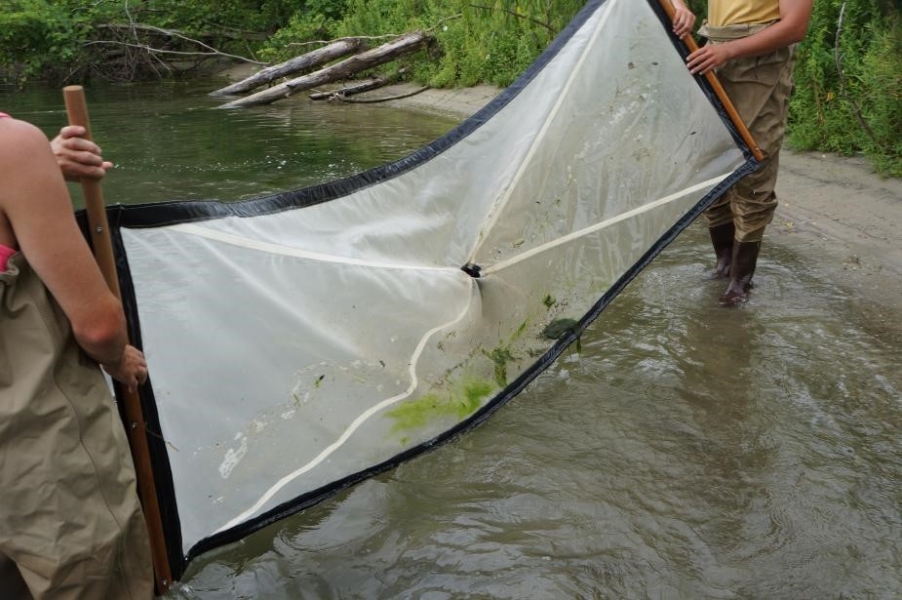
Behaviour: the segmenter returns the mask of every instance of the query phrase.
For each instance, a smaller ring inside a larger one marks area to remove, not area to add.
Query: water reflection
[[[94,138],[116,167],[104,181],[104,195],[108,203],[132,204],[173,200],[209,200],[234,201],[307,186],[343,177],[401,158],[437,138],[457,124],[453,119],[395,110],[379,105],[313,103],[302,99],[252,110],[217,110],[222,102],[207,95],[221,84],[220,80],[123,85],[85,88]],[[60,90],[39,87],[22,92],[0,89],[0,107],[17,117],[37,124],[49,135],[54,135],[67,120]],[[81,197],[73,185],[76,202]]]

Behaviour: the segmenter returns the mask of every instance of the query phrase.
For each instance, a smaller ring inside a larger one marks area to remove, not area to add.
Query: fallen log
[[[345,97],[377,89],[388,85],[389,82],[387,78],[378,77],[368,81],[355,85],[334,90],[327,92],[320,92],[308,95],[310,99],[315,101],[332,99],[336,97]]]
[[[374,77],[364,82],[354,85],[344,87],[327,92],[314,93],[309,96],[311,100],[324,100],[343,99],[347,97],[381,88],[398,82],[406,74],[407,69],[402,67],[389,77]]]
[[[423,86],[419,88],[405,93],[377,98],[349,98],[339,95],[334,96],[335,100],[348,103],[370,104],[386,102],[408,98],[419,94],[431,89],[431,86]]]
[[[253,75],[233,84],[210,93],[211,96],[230,95],[240,94],[270,83],[280,78],[323,65],[343,56],[353,53],[361,47],[361,40],[357,38],[344,38],[321,48],[278,64],[266,68]]]
[[[429,44],[433,37],[424,32],[417,31],[403,35],[388,43],[355,55],[343,61],[254,94],[224,104],[219,108],[235,108],[268,104],[320,85],[344,79],[360,71],[380,65],[395,59],[400,56],[419,50]]]

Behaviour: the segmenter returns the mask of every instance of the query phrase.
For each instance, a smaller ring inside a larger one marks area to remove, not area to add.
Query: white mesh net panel
[[[124,226],[119,230],[127,262],[177,507],[181,548],[169,549],[185,557],[278,518],[338,482],[423,449],[506,394],[514,393],[565,347],[627,281],[749,162],[716,107],[687,69],[653,3],[635,0],[592,1],[560,40],[521,81],[459,130],[395,166],[346,180],[312,204],[303,193],[287,194],[275,211],[251,200],[240,209]]]

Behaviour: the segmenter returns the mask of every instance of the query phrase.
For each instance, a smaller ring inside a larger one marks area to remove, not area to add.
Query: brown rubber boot
[[[726,224],[709,228],[709,233],[716,256],[716,265],[714,271],[709,275],[708,279],[717,279],[729,277],[733,251],[735,229],[734,224],[731,222]]]
[[[760,240],[757,242],[736,242],[733,247],[731,266],[731,278],[728,286],[717,302],[722,306],[736,306],[748,300],[748,294],[752,286],[752,277],[754,273],[761,244]]]

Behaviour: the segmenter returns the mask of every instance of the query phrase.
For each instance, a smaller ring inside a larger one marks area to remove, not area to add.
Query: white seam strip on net
[[[409,363],[409,370],[411,382],[406,391],[398,395],[386,399],[373,406],[362,413],[349,425],[338,439],[323,450],[313,460],[282,478],[262,495],[255,504],[242,513],[231,520],[214,533],[218,533],[239,524],[254,514],[279,491],[293,480],[316,467],[324,460],[346,442],[357,429],[367,420],[380,411],[410,396],[416,389],[418,385],[418,379],[416,373],[416,364],[425,347],[428,340],[436,333],[463,320],[469,312],[472,302],[473,295],[471,287],[470,299],[460,314],[453,320],[429,330],[420,341],[415,350]],[[471,280],[471,286],[475,286],[475,281]]]
[[[406,264],[395,264],[343,257],[308,251],[251,239],[190,224],[171,225],[171,230],[223,242],[233,245],[270,253],[311,259],[317,261],[385,269],[421,270],[428,271],[460,271],[459,267],[426,266]],[[707,188],[712,188],[726,178],[730,174],[725,174],[700,183],[650,203],[634,209],[534,248],[506,260],[484,268],[483,273],[491,273],[512,265],[545,251],[585,236],[673,201],[686,195]]]
[[[191,224],[170,225],[170,230],[197,236],[230,244],[273,254],[305,258],[316,261],[384,269],[420,270],[427,271],[459,271],[460,267],[452,267],[430,266],[407,264],[389,263],[338,256],[294,248],[287,246],[252,239]]]
[[[594,47],[595,40],[599,37],[610,14],[607,6],[599,9],[605,11],[602,16],[577,63],[571,71],[571,77],[567,80],[566,84],[558,95],[558,99],[545,121],[542,128],[534,140],[527,154],[521,162],[520,168],[506,187],[502,197],[497,202],[482,231],[490,231],[501,215],[502,209],[509,201],[514,187],[531,165],[531,158],[536,153],[540,143],[545,137],[555,117],[560,110],[568,91],[578,79],[578,75],[581,71],[583,64],[587,61],[590,49]],[[476,244],[470,254],[469,262],[476,256],[487,236],[480,235]],[[550,68],[547,64],[545,68]]]
[[[486,267],[481,270],[484,275],[499,271],[543,252],[606,228],[612,225],[644,213],[690,194],[706,188],[710,189],[725,179],[730,174],[726,174],[700,183],[679,192],[672,194],[648,204],[631,210],[591,226],[559,238],[521,253],[508,259]]]

